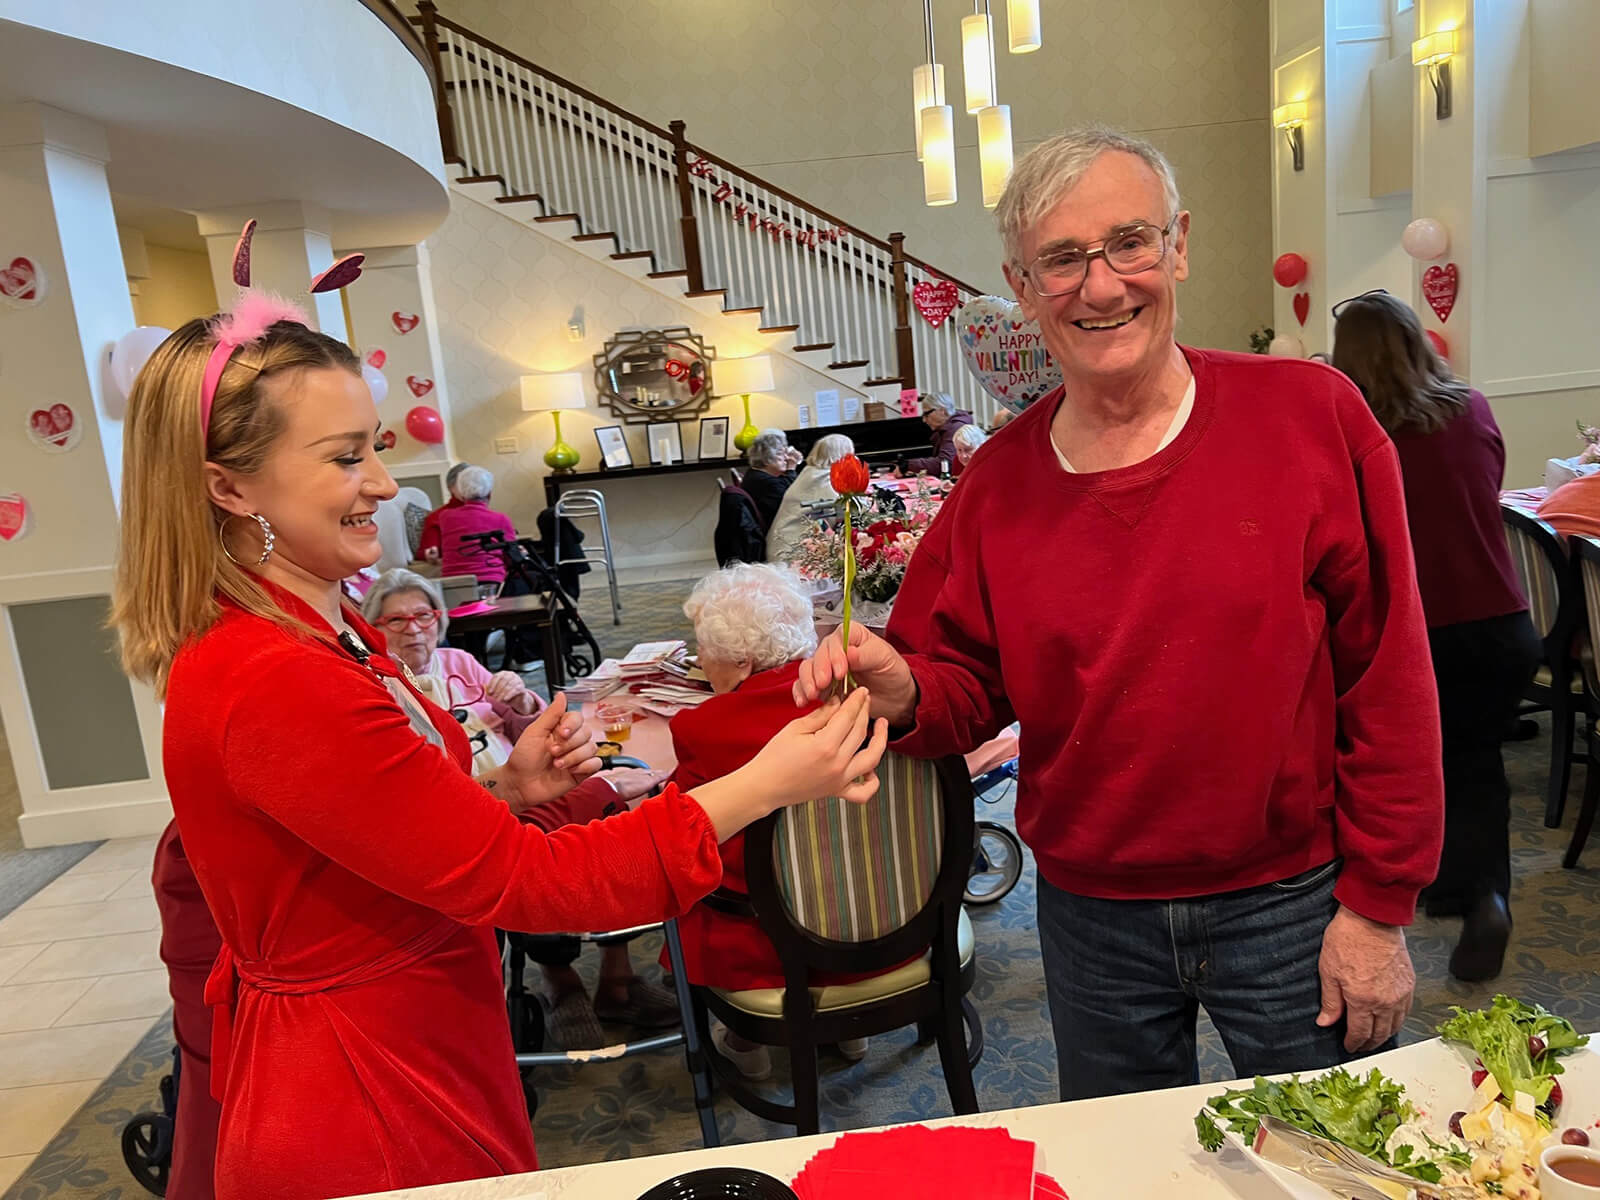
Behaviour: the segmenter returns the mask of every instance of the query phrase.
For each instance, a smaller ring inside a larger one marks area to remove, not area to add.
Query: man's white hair
[[[735,564],[707,575],[696,584],[684,606],[684,612],[694,624],[700,654],[728,663],[748,663],[753,672],[780,666],[815,650],[817,644],[812,601],[795,572],[775,564]]]
[[[463,501],[477,501],[490,499],[495,481],[493,474],[484,468],[476,466],[468,466],[458,476],[454,486],[455,494]]]
[[[1028,265],[1020,261],[1022,237],[1027,229],[1055,206],[1100,155],[1109,151],[1125,152],[1142,160],[1157,176],[1162,186],[1165,210],[1158,218],[1163,226],[1181,209],[1174,170],[1165,156],[1148,141],[1105,128],[1093,127],[1068,131],[1050,138],[1030,150],[1016,165],[995,212],[1008,263],[1018,268]]]

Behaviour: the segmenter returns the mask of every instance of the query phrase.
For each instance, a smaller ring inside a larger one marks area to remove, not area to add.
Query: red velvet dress
[[[546,833],[518,818],[466,774],[470,748],[457,723],[402,682],[395,663],[378,652],[364,665],[340,647],[310,608],[280,592],[279,602],[322,634],[312,639],[232,608],[174,662],[167,703],[163,762],[184,845],[224,942],[205,995],[214,1012],[212,1082],[223,1103],[215,1177],[217,1197],[325,1198],[535,1169],[532,1134],[513,1057],[493,928],[539,931],[625,926],[682,912],[721,877],[714,831],[702,808],[674,787],[629,814]],[[346,612],[368,646],[382,648],[382,636]]]

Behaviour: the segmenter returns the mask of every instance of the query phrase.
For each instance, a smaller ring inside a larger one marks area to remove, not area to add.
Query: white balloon
[[[1424,261],[1437,259],[1445,255],[1449,247],[1449,234],[1445,226],[1435,218],[1423,217],[1412,221],[1404,229],[1401,240],[1402,247],[1409,256]]]
[[[1305,347],[1300,338],[1295,335],[1286,333],[1275,336],[1269,345],[1268,354],[1274,356],[1305,358]]]
[[[388,393],[388,384],[386,378],[380,370],[367,363],[363,363],[361,369],[362,376],[369,387],[375,404],[382,405]]]
[[[153,326],[139,326],[124,335],[114,345],[110,362],[112,379],[124,400],[128,398],[138,374],[155,350],[171,333],[169,329]]]

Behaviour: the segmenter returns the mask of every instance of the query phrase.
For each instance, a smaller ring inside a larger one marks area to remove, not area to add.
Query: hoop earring
[[[273,552],[275,543],[275,534],[268,520],[260,514],[252,513],[247,515],[258,524],[264,539],[264,546],[259,558],[252,564],[243,563],[233,555],[226,544],[226,529],[229,521],[241,514],[230,514],[222,520],[218,528],[219,543],[224,554],[229,561],[240,567],[250,565],[258,567],[266,563]]]

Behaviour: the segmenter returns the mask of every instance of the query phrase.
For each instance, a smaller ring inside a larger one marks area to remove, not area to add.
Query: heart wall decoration
[[[0,494],[0,539],[8,543],[25,536],[29,532],[31,524],[31,512],[27,502],[23,496],[17,493]]]
[[[1310,306],[1310,294],[1306,292],[1299,292],[1294,295],[1292,299],[1293,312],[1302,328],[1306,323]]]
[[[912,290],[912,301],[918,312],[932,328],[938,329],[955,309],[959,300],[959,291],[956,284],[946,279],[938,282],[922,281],[915,284]]]
[[[434,381],[430,378],[420,378],[412,375],[407,377],[406,381],[409,388],[415,397],[421,399],[434,389]]]
[[[1422,291],[1425,299],[1441,323],[1446,323],[1455,303],[1458,294],[1459,274],[1456,264],[1449,263],[1442,267],[1436,265],[1428,267],[1423,273],[1421,283]]]
[[[1062,385],[1062,374],[1045,345],[1038,325],[1024,317],[1017,302],[997,296],[979,296],[963,305],[956,317],[960,346],[968,370],[989,395],[1015,414]]]
[[[37,261],[27,256],[15,256],[8,263],[0,259],[0,302],[15,308],[25,308],[33,306],[43,300],[48,290],[46,278]]]
[[[420,322],[420,317],[415,314],[410,314],[394,311],[391,315],[391,321],[397,333],[404,335],[408,334],[414,330]]]
[[[64,403],[57,403],[46,409],[35,409],[28,415],[26,429],[29,438],[37,448],[54,453],[62,453],[72,450],[81,439],[83,427],[72,408]]]
[[[375,348],[366,355],[365,362],[373,368],[381,370],[384,366],[387,360],[387,354],[382,348]]]

